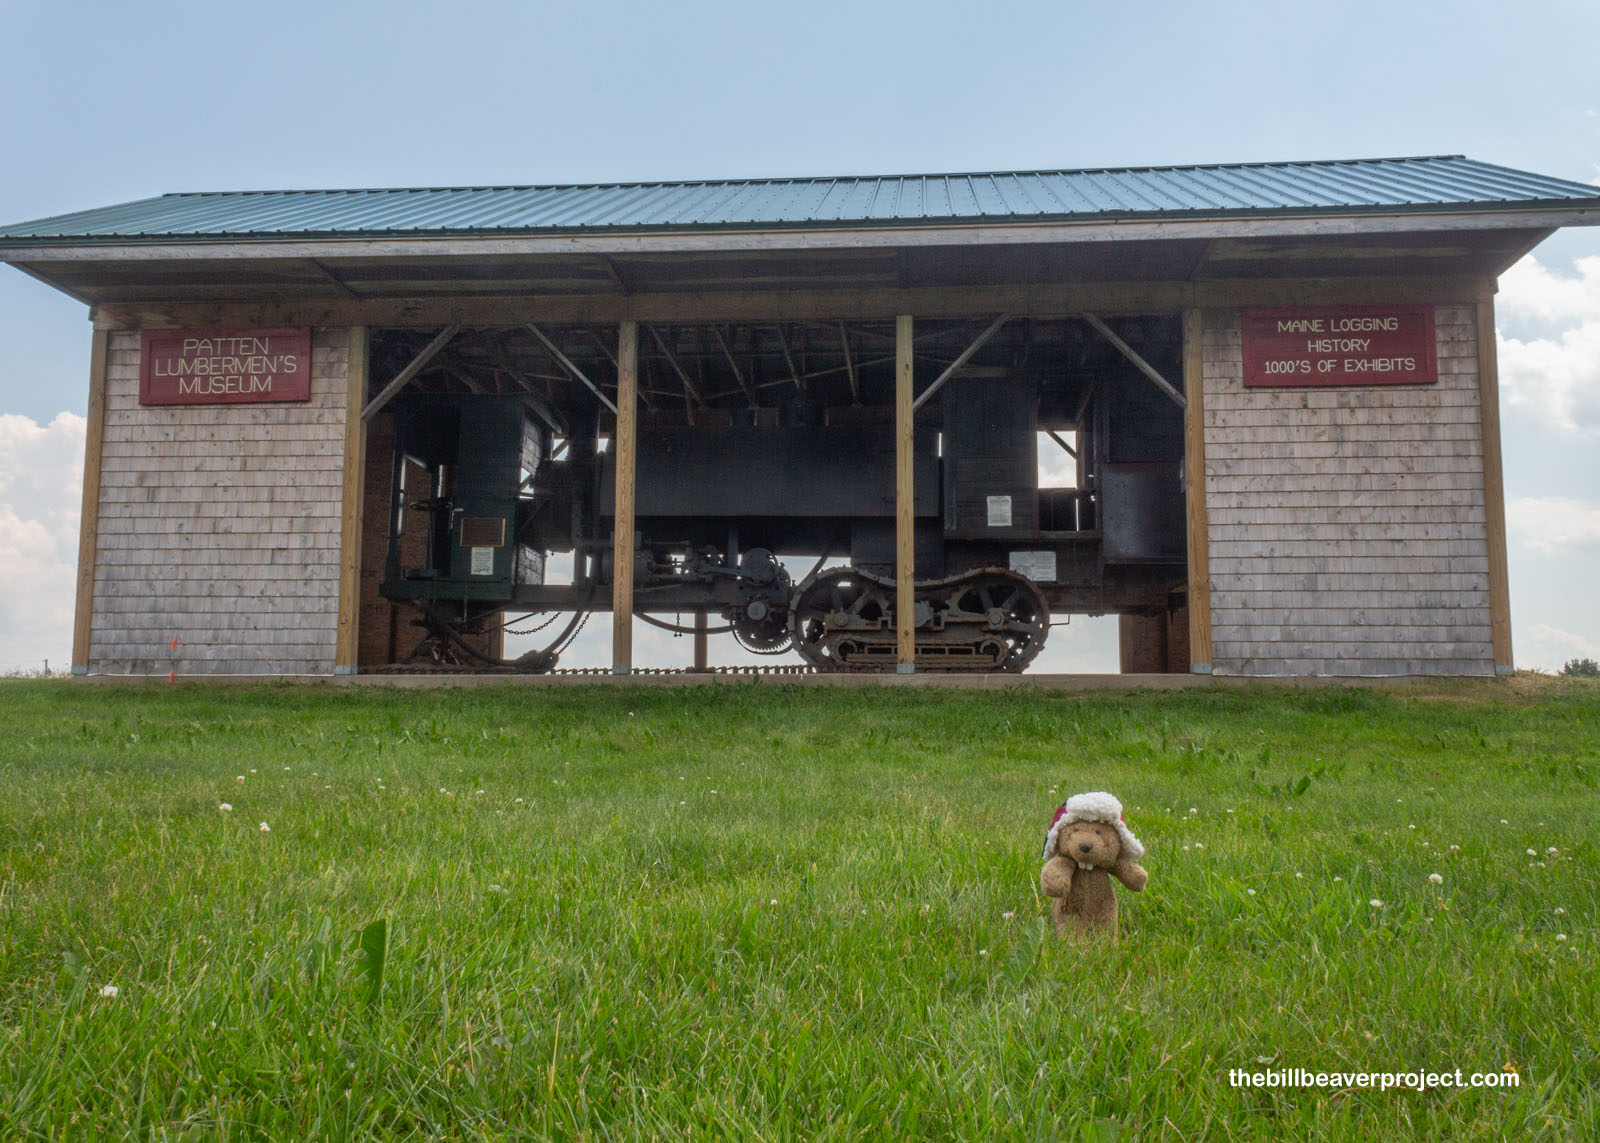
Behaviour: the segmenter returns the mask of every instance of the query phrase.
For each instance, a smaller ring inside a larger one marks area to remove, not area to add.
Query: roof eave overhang
[[[1600,225],[1600,201],[1591,203],[1530,208],[1193,218],[1139,218],[935,225],[744,228],[414,235],[394,233],[311,235],[88,237],[52,239],[0,239],[0,262],[122,262],[216,259],[424,257],[585,254],[606,255],[1032,244],[1358,235],[1393,233],[1486,231]]]

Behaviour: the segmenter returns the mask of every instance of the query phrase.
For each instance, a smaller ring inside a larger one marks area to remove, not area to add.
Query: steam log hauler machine
[[[614,576],[631,575],[636,617],[685,635],[694,616],[758,655],[795,653],[820,671],[895,670],[897,633],[893,322],[648,325],[640,329],[634,556],[626,569],[615,566],[613,436],[617,365],[604,328],[530,326],[461,333],[380,416],[393,417],[393,461],[382,596],[415,606],[423,636],[413,656],[496,669],[548,672],[591,611],[610,609]],[[1042,650],[1054,615],[1120,613],[1160,615],[1182,606],[1186,578],[1182,408],[1148,376],[1179,376],[1182,333],[1177,315],[1030,319],[989,317],[919,323],[914,349],[921,386],[914,419],[915,669],[1020,673]],[[513,613],[531,613],[549,634],[545,645],[511,661],[487,655],[482,638]],[[373,360],[396,374],[425,347],[425,333],[375,330]],[[546,575],[556,555],[571,555],[570,583]]]

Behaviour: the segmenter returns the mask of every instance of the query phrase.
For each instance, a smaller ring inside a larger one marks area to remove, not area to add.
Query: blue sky
[[[1406,4],[809,3],[497,3],[61,4],[0,0],[8,50],[0,79],[0,224],[177,190],[439,185],[1005,169],[1454,153],[1581,181],[1600,180],[1600,4],[1571,2]],[[1591,587],[1600,538],[1600,228],[1564,231],[1504,280],[1501,301],[1506,477],[1511,519],[1513,625],[1519,665],[1553,668],[1577,654],[1600,656],[1600,610]],[[0,558],[16,571],[0,613],[0,669],[67,660],[77,513],[75,440],[85,402],[89,334],[83,306],[16,272],[0,268]],[[1114,670],[1115,644],[1104,623],[1058,633],[1057,667]]]

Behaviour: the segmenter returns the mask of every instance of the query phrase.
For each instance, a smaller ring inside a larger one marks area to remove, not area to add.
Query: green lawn
[[[783,687],[402,689],[134,687],[12,681],[0,688],[0,1140],[52,1139],[1594,1139],[1600,1136],[1600,829],[1600,685],[1556,680],[1394,691],[1235,689],[1083,694]],[[1102,787],[1119,795],[1148,853],[1149,889],[1122,897],[1122,944],[1083,947],[1053,938],[1037,888],[1039,846],[1054,806],[1068,794]],[[1237,1090],[1230,1068],[1518,1073],[1516,1090]]]

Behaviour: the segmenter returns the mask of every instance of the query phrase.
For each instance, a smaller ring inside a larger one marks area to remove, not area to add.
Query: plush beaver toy
[[[1121,802],[1107,792],[1092,792],[1072,796],[1057,811],[1043,845],[1042,892],[1055,899],[1051,914],[1058,931],[1071,933],[1108,932],[1114,941],[1117,935],[1118,903],[1110,882],[1113,876],[1133,892],[1141,892],[1147,881],[1147,873],[1137,862],[1144,854],[1144,848],[1123,822]]]

